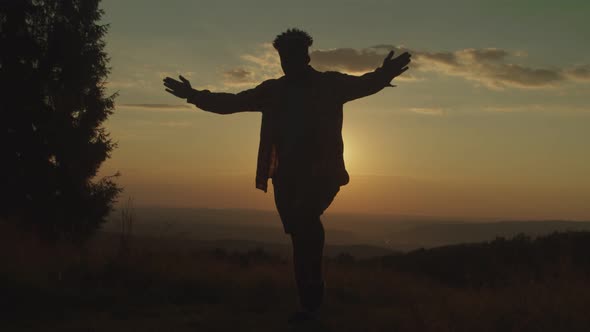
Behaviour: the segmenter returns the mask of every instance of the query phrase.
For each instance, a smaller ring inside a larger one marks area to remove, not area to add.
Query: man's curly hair
[[[276,36],[273,42],[273,47],[278,51],[289,49],[294,49],[301,48],[306,49],[311,46],[313,42],[313,38],[307,33],[301,30],[296,28],[292,28]]]

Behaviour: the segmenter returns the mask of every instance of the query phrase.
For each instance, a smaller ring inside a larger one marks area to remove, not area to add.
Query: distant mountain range
[[[459,243],[489,241],[499,237],[511,237],[520,233],[536,236],[558,231],[579,230],[590,231],[590,222],[553,220],[549,221],[500,221],[439,218],[431,216],[350,214],[327,214],[322,217],[326,230],[326,255],[336,255],[342,252],[347,252],[360,257],[382,255],[396,251],[404,251]],[[278,214],[272,211],[237,209],[201,209],[142,207],[133,209],[133,234],[137,237],[176,241],[185,245],[192,243],[200,247],[217,247],[235,250],[248,250],[260,247],[284,253],[290,251],[290,238],[284,234]],[[118,233],[120,228],[120,214],[115,212],[104,226],[102,231],[109,234]]]
[[[445,222],[417,225],[408,229],[389,233],[385,235],[389,244],[393,247],[400,249],[413,249],[419,247],[432,247],[453,244],[488,241],[492,240],[498,237],[510,238],[517,234],[523,233],[532,236],[537,236],[549,234],[558,231],[590,231],[590,222],[568,221],[554,220],[556,221],[532,221],[506,221],[473,223],[463,222],[459,223]]]

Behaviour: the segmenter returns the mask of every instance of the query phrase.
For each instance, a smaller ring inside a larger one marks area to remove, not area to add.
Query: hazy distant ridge
[[[323,217],[328,244],[339,246],[361,245],[392,250],[410,250],[422,247],[429,247],[452,244],[493,240],[497,237],[511,237],[520,233],[536,236],[551,233],[555,231],[569,231],[573,230],[590,231],[590,222],[582,221],[549,220],[541,221],[474,221],[426,216],[351,214],[327,214]],[[188,241],[220,241],[228,245],[242,241],[246,243],[264,243],[265,247],[278,244],[283,245],[288,244],[290,240],[284,233],[277,213],[273,211],[238,209],[199,209],[143,207],[134,209],[134,233],[138,236],[145,236]],[[109,233],[118,232],[118,214],[114,213],[103,229]]]

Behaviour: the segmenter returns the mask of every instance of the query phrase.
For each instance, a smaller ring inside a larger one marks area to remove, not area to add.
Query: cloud
[[[503,60],[511,54],[508,51],[500,49],[494,48],[477,49],[469,48],[456,52],[458,57],[465,59],[469,59],[476,62],[486,62],[499,61]]]
[[[174,70],[176,71],[161,71],[157,72],[157,76],[162,79],[166,77],[169,77],[176,78],[182,75],[184,77],[190,80],[194,77],[195,73],[196,72],[188,71]]]
[[[234,69],[228,70],[224,72],[224,76],[229,79],[231,79],[235,81],[249,81],[253,74],[252,72],[242,68],[236,68]]]
[[[527,89],[549,88],[568,81],[590,81],[590,65],[562,68],[546,68],[530,66],[522,63],[527,58],[527,53],[496,48],[469,48],[453,51],[444,51],[438,52],[414,50],[405,47],[386,44],[380,44],[360,49],[350,48],[318,49],[310,52],[312,66],[321,71],[338,71],[358,75],[371,71],[380,66],[388,52],[393,49],[397,55],[407,51],[413,55],[409,71],[397,78],[398,81],[414,81],[421,80],[420,74],[433,73],[460,78],[488,88],[498,90],[510,88]],[[257,54],[246,54],[241,57],[247,65],[224,71],[225,85],[255,84],[269,78],[281,76],[280,60],[272,45],[264,43]]]
[[[222,71],[223,79],[223,84],[228,87],[253,87],[265,80],[282,76],[283,74],[280,64],[280,59],[272,44],[268,43],[259,44],[259,49],[253,54],[244,54],[240,57],[245,63],[241,66]]]
[[[436,72],[465,79],[471,81],[476,82],[493,89],[516,88],[536,88],[549,87],[566,80],[560,69],[533,68],[509,62],[511,56],[522,57],[519,53],[512,54],[505,50],[495,48],[477,49],[470,48],[451,52],[414,52],[413,63],[415,62],[418,70],[425,72]]]
[[[256,75],[254,71],[250,70],[240,67],[236,68],[230,69],[223,72],[223,81],[226,86],[241,87],[245,87],[254,85],[260,82],[260,81],[256,79]]]
[[[168,112],[172,112],[179,111],[183,112],[192,110],[194,108],[188,104],[168,104],[146,103],[128,103],[126,104],[120,104],[116,105],[117,108],[121,108],[125,109],[145,111]]]
[[[540,69],[530,68],[514,64],[500,64],[482,68],[480,76],[470,76],[469,79],[480,81],[490,87],[496,87],[501,88],[508,86],[523,88],[533,88],[551,86],[564,80],[563,76],[559,71],[548,69]]]
[[[311,65],[315,68],[321,71],[338,71],[353,75],[360,75],[372,71],[381,66],[385,57],[390,50],[394,50],[396,55],[407,51],[412,52],[404,47],[395,47],[383,44],[364,49],[342,48],[323,50],[315,50],[310,53],[311,61]],[[396,81],[416,81],[420,79],[410,72],[407,72],[396,78]]]
[[[590,65],[581,65],[583,66],[578,66],[565,70],[564,73],[567,77],[573,80],[578,81],[590,81]]]
[[[436,52],[418,51],[392,45],[382,44],[363,49],[342,48],[327,50],[318,50],[311,53],[312,63],[322,70],[334,70],[355,73],[363,73],[373,70],[380,65],[389,50],[394,50],[397,55],[408,50],[412,55],[411,71],[426,72],[433,72],[461,78],[479,83],[494,89],[501,89],[509,87],[524,88],[537,88],[551,86],[566,79],[561,69],[554,69],[534,68],[509,62],[510,57],[523,57],[523,53],[512,53],[506,50],[495,48],[485,48],[479,49],[471,48],[448,52]],[[571,74],[581,76],[588,74],[586,67]],[[396,79],[402,79],[407,75],[405,74]]]
[[[496,106],[492,106],[484,107],[483,110],[488,112],[507,113],[534,112],[557,112],[561,113],[565,112],[590,113],[590,107],[583,106],[561,105],[530,104],[526,105],[516,105]]]
[[[536,111],[546,111],[547,107],[537,104],[533,104],[531,105],[523,105],[501,106],[491,106],[483,108],[483,110],[488,112],[509,113],[519,112]]]
[[[338,48],[340,49],[320,50],[315,50],[310,53],[311,61],[311,65],[315,68],[321,71],[341,71],[353,74],[365,73],[378,67],[382,64],[384,57],[382,53],[378,49],[370,48],[358,50],[351,48]]]
[[[420,107],[422,108],[409,108],[408,110],[412,112],[424,115],[426,115],[441,116],[445,114],[445,112],[443,109],[439,108],[424,108]]]
[[[155,127],[178,128],[188,128],[193,126],[193,123],[188,121],[166,121],[162,122],[147,120],[136,120],[132,123],[136,126],[141,127]]]
[[[245,54],[240,57],[245,63],[241,66],[226,70],[222,72],[224,84],[231,87],[235,87],[254,86],[267,79],[281,77],[283,73],[280,63],[280,59],[277,52],[270,43],[260,44],[259,50],[253,54]],[[335,53],[331,50],[315,50],[310,53],[311,61],[311,65],[315,68],[321,71],[336,70],[351,74],[362,74],[375,69],[381,65],[383,61],[384,55],[379,53],[378,49],[374,48],[362,50],[348,48],[346,49],[337,49]],[[406,74],[398,80],[417,80],[414,76],[410,74]]]

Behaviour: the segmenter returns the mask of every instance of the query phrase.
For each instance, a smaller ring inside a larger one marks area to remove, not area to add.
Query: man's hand
[[[393,59],[394,52],[392,49],[383,62],[382,69],[386,72],[392,75],[392,79],[400,75],[408,69],[408,64],[410,63],[411,53],[405,52],[397,57]]]
[[[181,81],[178,81],[169,77],[163,79],[165,88],[166,86],[166,91],[176,96],[177,97],[185,99],[189,97],[194,91],[191,86],[190,82],[183,77],[184,76],[179,76]]]

